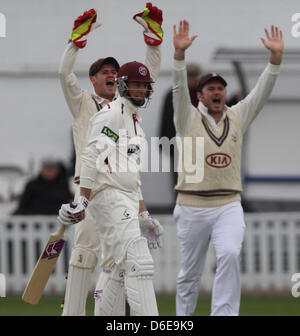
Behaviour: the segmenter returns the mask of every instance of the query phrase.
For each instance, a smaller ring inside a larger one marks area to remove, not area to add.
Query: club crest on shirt
[[[232,139],[235,143],[236,141],[237,143],[238,137],[236,133],[232,133],[231,137],[232,135]]]
[[[108,127],[106,126],[104,126],[101,132],[102,133],[109,137],[110,138],[115,142],[117,142],[119,138],[119,136]]]

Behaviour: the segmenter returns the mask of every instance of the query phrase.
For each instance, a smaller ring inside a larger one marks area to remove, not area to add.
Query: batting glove
[[[133,18],[135,20],[144,27],[144,39],[146,43],[151,46],[157,46],[161,44],[163,39],[163,31],[161,27],[163,19],[162,16],[162,10],[148,2],[145,7],[143,11],[134,15]]]
[[[151,249],[156,249],[157,247],[161,247],[163,246],[161,237],[163,234],[164,230],[159,221],[151,217],[148,211],[144,211],[139,214],[139,220],[140,228],[142,236],[146,238],[148,242],[148,247]]]
[[[91,9],[88,11],[86,11],[74,21],[74,25],[69,41],[72,41],[76,46],[80,48],[84,48],[86,46],[87,40],[83,39],[91,30],[96,28],[100,26],[102,24],[96,22],[97,16],[97,12],[95,9]]]
[[[59,223],[65,225],[70,225],[75,224],[81,221],[85,218],[85,209],[87,208],[88,204],[88,199],[83,196],[79,196],[78,203],[74,203],[64,204],[61,207],[59,211],[59,215],[57,218]]]

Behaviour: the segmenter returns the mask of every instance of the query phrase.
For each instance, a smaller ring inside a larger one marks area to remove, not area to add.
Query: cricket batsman
[[[201,77],[198,84],[197,95],[199,103],[196,109],[191,103],[187,83],[185,53],[197,36],[189,36],[189,23],[185,20],[181,20],[178,27],[174,26],[174,53],[173,86],[174,121],[177,134],[182,138],[189,137],[194,140],[198,137],[204,138],[204,179],[191,183],[187,181],[191,173],[183,169],[178,174],[178,181],[176,187],[178,194],[174,214],[177,225],[181,260],[180,269],[177,279],[176,306],[176,315],[192,315],[196,306],[199,291],[200,281],[204,266],[208,247],[211,240],[216,252],[217,266],[212,293],[211,315],[239,315],[241,284],[240,280],[239,259],[245,228],[244,217],[240,195],[242,188],[240,168],[243,136],[266,102],[274,86],[280,67],[283,50],[283,42],[282,33],[276,26],[271,26],[271,31],[265,28],[266,39],[261,39],[264,45],[270,52],[269,62],[251,92],[241,101],[230,108],[225,105],[227,83],[223,77],[215,73],[210,73]],[[193,149],[191,157],[184,159],[195,162],[196,153],[203,147]],[[183,146],[179,147],[179,151],[183,156],[187,154]]]
[[[98,59],[90,66],[89,77],[94,88],[94,92],[90,93],[82,89],[73,71],[74,64],[79,50],[85,47],[87,43],[87,37],[90,32],[101,25],[97,20],[97,12],[94,8],[85,12],[75,20],[69,43],[62,57],[59,68],[60,81],[66,101],[72,114],[72,123],[76,157],[74,182],[77,186],[74,202],[80,204],[85,204],[84,198],[79,195],[79,189],[82,151],[84,147],[90,118],[105,107],[109,103],[117,99],[119,95],[117,91],[116,78],[120,67],[118,61],[113,57],[106,57]],[[92,273],[97,265],[100,246],[99,230],[92,212],[87,209],[85,218],[75,226],[75,239],[69,265],[69,269],[64,304],[63,315],[85,315],[85,307]],[[148,2],[145,9],[133,17],[144,29],[144,38],[146,45],[146,58],[145,63],[148,68],[153,79],[157,79],[160,69],[160,46],[163,36],[161,27],[162,21],[162,11]],[[114,303],[111,311],[98,311],[97,315],[124,315],[124,289],[122,275],[105,267],[101,273],[100,278],[103,284],[111,283],[113,288]],[[148,232],[149,226],[161,234],[162,229],[158,221],[154,219],[149,215],[141,194],[139,192],[139,220],[145,236]],[[160,246],[160,239],[158,235],[156,240],[149,241],[149,247],[154,248]],[[59,216],[59,221],[64,225],[70,224],[69,219],[65,220],[63,216]]]
[[[102,268],[112,274],[117,273],[122,277],[126,295],[133,316],[156,316],[158,313],[153,284],[154,263],[148,248],[147,240],[142,234],[139,221],[140,177],[139,173],[145,148],[145,135],[141,126],[141,118],[138,109],[146,104],[152,93],[152,80],[149,70],[144,64],[135,61],[124,64],[118,72],[117,84],[120,97],[108,104],[91,118],[87,138],[86,146],[82,154],[82,163],[80,173],[80,196],[77,203],[62,205],[59,216],[66,225],[79,222],[84,219],[86,208],[93,217],[99,234],[102,248]],[[97,285],[97,296],[95,302],[95,313],[104,311],[111,316],[115,302],[112,296],[117,290],[116,283],[110,281],[101,286],[101,275]],[[156,242],[161,233],[154,230],[147,238]]]

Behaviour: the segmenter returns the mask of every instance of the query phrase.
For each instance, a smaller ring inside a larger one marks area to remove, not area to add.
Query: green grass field
[[[290,296],[242,296],[240,311],[240,316],[300,316],[300,298],[294,298]],[[23,302],[20,297],[14,296],[4,298],[0,298],[0,316],[57,316],[61,315],[61,310],[60,305],[63,297],[57,297],[51,296],[47,297],[43,297],[38,305],[30,305]],[[175,316],[175,296],[163,296],[161,295],[157,297],[159,312],[161,316]],[[207,316],[210,312],[210,296],[200,296],[199,298],[197,307],[194,315],[201,316]],[[93,315],[93,298],[89,296],[87,306],[87,315]]]

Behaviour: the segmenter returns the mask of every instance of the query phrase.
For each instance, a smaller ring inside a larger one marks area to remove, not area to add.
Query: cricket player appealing
[[[74,182],[78,185],[81,166],[81,158],[90,118],[112,101],[118,98],[116,80],[117,73],[120,67],[117,60],[112,57],[100,58],[92,64],[89,70],[89,76],[94,88],[94,93],[90,93],[82,89],[73,71],[74,65],[79,49],[86,47],[86,38],[88,33],[102,24],[97,21],[97,10],[91,9],[75,20],[69,43],[62,57],[59,68],[60,79],[65,98],[73,117],[72,124],[76,156],[75,175]],[[75,226],[75,239],[70,261],[64,305],[63,315],[85,315],[85,307],[92,273],[97,265],[100,243],[99,236],[93,215],[87,209],[85,219]],[[146,43],[146,59],[145,63],[148,67],[152,78],[157,79],[160,69],[160,44],[163,38],[161,29],[162,17],[162,11],[148,2],[143,12],[136,14],[133,18],[144,27],[144,39]],[[124,293],[123,280],[118,273],[106,268],[101,274],[102,283],[112,282],[116,285],[113,293],[115,302],[111,312],[98,312],[99,315],[103,314],[124,315]],[[158,221],[150,217],[140,193],[140,217],[140,223],[143,228],[153,225],[161,234],[162,230]],[[149,242],[149,247],[154,248],[160,245],[158,235],[156,241]],[[75,203],[80,200],[78,187],[75,196]],[[59,217],[61,223],[66,224],[63,219]]]
[[[209,241],[211,241],[216,251],[217,266],[212,293],[211,315],[239,315],[241,285],[240,280],[239,258],[245,227],[243,211],[240,201],[240,194],[242,190],[240,166],[243,135],[265,104],[272,90],[279,72],[283,50],[283,44],[282,33],[277,27],[271,26],[271,32],[265,29],[266,39],[261,39],[264,45],[271,53],[269,62],[253,89],[244,100],[229,108],[225,106],[226,96],[226,82],[219,74],[211,73],[201,77],[197,89],[197,95],[199,102],[197,109],[191,104],[188,90],[185,57],[185,51],[192,43],[197,36],[189,36],[189,23],[185,20],[179,22],[178,30],[174,24],[174,49],[173,89],[174,121],[177,133],[182,138],[190,136],[194,142],[197,137],[204,137],[204,178],[194,183],[189,183],[187,178],[191,173],[183,169],[178,174],[178,181],[176,188],[178,195],[174,215],[177,225],[181,259],[180,268],[177,280],[176,307],[176,315],[192,315],[196,306],[199,290],[201,275],[204,267]],[[184,147],[179,147],[179,161],[184,153]],[[197,150],[203,150],[196,147],[191,154],[194,161]]]

